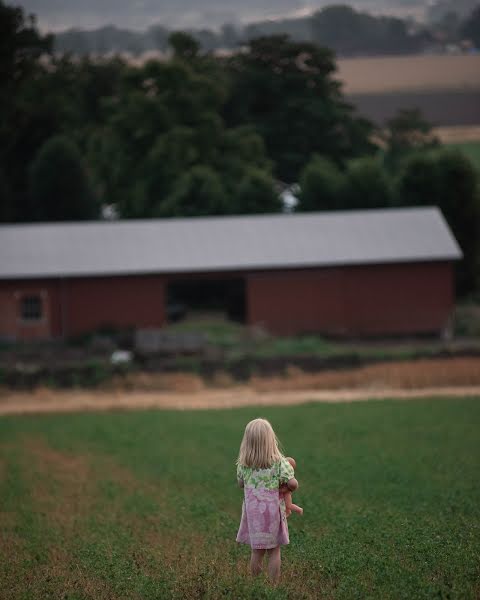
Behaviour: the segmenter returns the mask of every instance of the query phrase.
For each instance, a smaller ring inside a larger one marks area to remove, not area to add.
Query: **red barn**
[[[454,306],[453,262],[462,254],[440,211],[434,207],[295,214],[98,222],[9,225],[0,226],[0,337],[6,339],[65,338],[105,327],[162,327],[175,312],[175,304],[213,297],[248,325],[260,324],[273,333],[284,335],[315,332],[328,335],[357,336],[439,333],[449,324]]]

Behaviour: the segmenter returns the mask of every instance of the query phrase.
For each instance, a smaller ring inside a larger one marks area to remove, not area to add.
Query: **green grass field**
[[[0,598],[94,599],[230,598],[265,599],[282,598],[349,599],[478,598],[480,594],[480,399],[405,401],[200,412],[146,412],[64,415],[6,418],[0,419]],[[301,486],[295,500],[306,509],[304,517],[290,517],[291,544],[284,550],[282,584],[274,590],[261,578],[253,582],[247,575],[248,548],[234,543],[241,507],[241,491],[236,488],[234,460],[246,421],[260,415],[270,418],[288,453],[297,459],[297,473]]]

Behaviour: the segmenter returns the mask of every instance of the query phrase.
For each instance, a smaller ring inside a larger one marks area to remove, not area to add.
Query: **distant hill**
[[[427,17],[430,21],[437,22],[450,15],[453,13],[457,15],[461,18],[465,18],[473,11],[476,6],[480,5],[480,0],[438,0],[430,6],[427,12]]]
[[[118,27],[137,30],[146,28],[153,23],[158,23],[164,26],[179,28],[219,28],[223,23],[243,24],[254,21],[302,16],[315,11],[333,2],[326,0],[143,0],[134,3],[129,0],[51,0],[20,0],[19,2],[27,11],[38,15],[41,28],[57,31],[72,28],[96,28],[112,24]],[[424,0],[345,0],[338,3],[348,4],[370,12],[394,14],[405,16],[409,13],[417,17],[432,3]]]
[[[257,37],[279,34],[288,34],[293,40],[310,41],[332,48],[339,56],[362,56],[412,54],[425,50],[433,40],[429,31],[409,21],[390,16],[375,16],[345,5],[333,5],[324,8],[307,17],[261,21],[244,26],[223,25],[220,30],[204,29],[193,29],[189,31],[199,42],[204,51],[213,51],[222,49],[233,50]],[[136,55],[151,51],[167,51],[169,31],[165,26],[153,25],[144,32],[140,32],[108,26],[89,31],[70,30],[56,34],[55,47],[58,52],[71,52],[79,54],[90,53],[100,54],[126,52]]]

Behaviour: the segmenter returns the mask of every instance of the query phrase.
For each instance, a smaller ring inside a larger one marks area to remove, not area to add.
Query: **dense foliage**
[[[290,41],[285,35],[257,39],[249,43],[248,52],[234,55],[227,63],[231,84],[231,92],[225,107],[226,121],[232,124],[252,124],[265,141],[268,155],[274,162],[276,176],[283,181],[292,182],[297,181],[299,174],[307,159],[314,153],[324,154],[340,164],[347,159],[374,151],[374,146],[369,142],[372,131],[372,124],[354,114],[351,107],[344,101],[339,84],[333,77],[335,69],[334,57],[331,51],[310,43]]]
[[[404,111],[391,120],[382,136],[345,101],[339,82],[335,78],[335,61],[332,51],[310,42],[295,41],[282,34],[250,40],[244,51],[225,58],[205,54],[197,40],[180,31],[168,36],[172,56],[166,61],[151,60],[136,66],[117,58],[96,59],[51,56],[52,38],[41,34],[21,10],[0,2],[0,28],[4,50],[0,56],[0,221],[76,220],[99,217],[101,205],[114,205],[121,218],[137,218],[278,212],[283,208],[279,193],[285,184],[300,183],[298,211],[439,204],[467,256],[459,282],[462,293],[474,289],[478,277],[479,201],[477,172],[462,154],[435,153],[438,146],[429,126],[417,111]],[[428,162],[424,169],[417,161]]]
[[[294,182],[314,152],[329,156],[339,164],[375,149],[369,140],[373,126],[355,115],[353,109],[345,103],[334,75],[335,66],[332,53],[313,44],[292,42],[285,36],[262,38],[251,42],[246,52],[224,60],[202,54],[197,43],[188,34],[177,32],[169,37],[173,57],[168,61],[150,61],[136,67],[117,59],[91,60],[86,58],[79,61],[67,57],[38,61],[37,49],[43,41],[39,33],[27,39],[11,27],[6,17],[4,27],[13,30],[9,44],[12,56],[29,57],[28,66],[34,75],[17,81],[8,98],[16,118],[3,119],[0,132],[2,215],[5,220],[23,221],[47,218],[48,212],[32,211],[32,193],[40,184],[28,185],[31,166],[50,138],[60,135],[67,136],[79,150],[81,161],[101,203],[115,203],[122,217],[138,218],[142,217],[255,212],[265,212],[281,209],[273,177],[284,182]],[[55,179],[63,176],[53,160],[39,171],[49,180],[50,190],[63,188]],[[21,11],[4,6],[2,15],[18,17]],[[13,76],[5,68],[2,75],[6,85]],[[63,218],[79,218],[78,212],[67,212]],[[85,217],[91,216],[91,209],[85,205]]]
[[[40,149],[29,170],[29,213],[32,220],[46,221],[80,220],[97,218],[99,214],[99,209],[94,193],[79,152],[75,145],[67,138],[63,136],[54,136],[45,142]]]

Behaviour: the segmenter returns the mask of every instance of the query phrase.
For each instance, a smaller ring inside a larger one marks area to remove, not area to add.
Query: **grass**
[[[480,591],[480,521],[479,446],[480,404],[478,399],[459,399],[329,405],[261,409],[261,413],[272,421],[289,454],[296,456],[301,487],[295,500],[306,509],[304,518],[290,518],[291,545],[284,550],[282,583],[278,589],[271,589],[262,578],[253,582],[247,575],[248,548],[234,542],[240,515],[241,491],[234,486],[234,460],[245,423],[259,414],[257,409],[202,412],[151,412],[13,417],[0,419],[0,598],[110,599],[114,598],[171,599],[196,598],[298,599],[405,598],[478,598]]]
[[[227,362],[245,359],[296,357],[306,356],[328,358],[356,357],[360,359],[377,360],[391,359],[396,360],[415,358],[419,356],[433,356],[446,347],[444,342],[438,338],[411,339],[359,341],[358,342],[328,339],[320,335],[274,336],[230,321],[214,318],[202,320],[187,320],[170,326],[165,330],[175,333],[195,332],[204,336],[207,342],[214,350],[222,352],[222,358]],[[197,364],[199,360],[195,357],[182,357],[178,359],[179,366],[189,367],[190,363]],[[462,329],[460,333],[468,332],[470,313],[463,311]],[[459,305],[459,309],[464,305]]]

